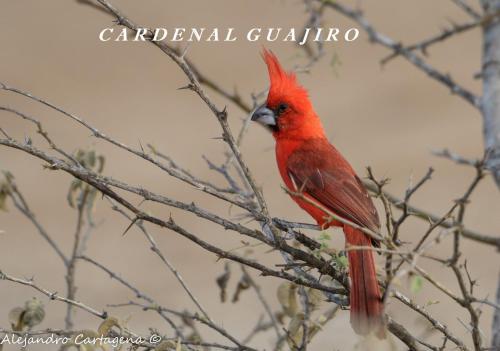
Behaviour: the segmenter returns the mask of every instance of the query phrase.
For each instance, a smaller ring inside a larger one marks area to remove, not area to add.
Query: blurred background
[[[0,0],[0,81],[43,98],[87,120],[99,130],[134,148],[150,143],[196,175],[223,184],[222,179],[207,167],[202,154],[219,163],[225,158],[220,126],[196,94],[178,88],[186,84],[186,77],[168,57],[149,43],[98,41],[98,33],[112,24],[110,16],[75,1]],[[401,197],[411,180],[421,178],[430,166],[436,169],[432,179],[413,197],[413,204],[442,215],[465,190],[474,175],[474,170],[434,157],[430,152],[446,147],[468,158],[482,157],[482,122],[478,111],[399,57],[382,67],[379,62],[389,51],[369,43],[363,31],[356,42],[325,43],[326,56],[307,74],[298,75],[322,120],[329,137],[362,176],[367,165],[372,167],[376,176],[392,179],[387,189]],[[301,28],[308,19],[302,1],[263,0],[245,1],[214,0],[210,1],[114,0],[114,4],[140,25],[151,27],[234,27],[242,33],[253,27]],[[164,268],[136,227],[121,236],[129,222],[109,208],[107,201],[98,201],[95,211],[96,228],[88,243],[87,255],[103,263],[167,307],[196,310],[171,273]],[[54,140],[66,150],[93,149],[106,156],[105,174],[179,200],[192,201],[227,217],[236,215],[229,207],[173,179],[156,168],[90,136],[89,132],[61,115],[21,97],[2,90],[0,102],[40,119]],[[243,293],[238,304],[221,303],[215,280],[223,271],[224,262],[174,233],[148,225],[162,249],[212,316],[238,338],[246,337],[263,311],[252,291]],[[203,73],[228,90],[236,89],[251,104],[250,95],[266,89],[268,76],[259,53],[263,45],[273,50],[287,68],[306,62],[304,52],[291,43],[248,42],[241,39],[231,43],[191,43],[187,55]],[[72,177],[42,168],[41,162],[18,151],[2,148],[0,152],[0,169],[11,171],[36,216],[65,252],[70,252],[76,223],[76,211],[68,206],[66,196]],[[8,212],[0,212],[0,270],[19,277],[35,277],[37,283],[53,291],[65,292],[64,269],[58,258],[28,220],[8,203]],[[437,33],[452,22],[469,20],[451,1],[382,0],[378,1],[345,1],[346,5],[359,5],[379,30],[408,45]],[[127,321],[130,329],[147,334],[149,326],[171,334],[171,330],[155,313],[131,308],[108,308],[106,304],[126,302],[135,296],[101,271],[80,261],[76,272],[77,299]],[[252,124],[241,147],[243,154],[263,190],[273,216],[310,222],[309,218],[283,192],[275,163],[272,137],[262,128]],[[480,66],[481,37],[478,29],[431,48],[429,62],[479,95],[481,82],[473,78]],[[495,236],[500,226],[500,194],[489,176],[474,194],[465,219],[467,227]],[[491,248],[464,239],[463,247],[472,276],[478,280],[477,297],[494,297],[498,272],[498,254]],[[8,328],[8,311],[35,295],[44,300],[48,313],[40,328],[62,328],[66,306],[37,294],[34,290],[3,281],[0,291],[0,327]],[[240,247],[244,238],[172,209],[147,203],[141,205],[155,215],[167,218],[171,214],[176,221],[204,239],[228,249]],[[427,309],[450,327],[459,336],[471,339],[460,321],[469,321],[467,315],[426,282],[420,292],[412,294],[405,279],[399,287],[422,305],[439,300]],[[350,329],[348,311],[342,311],[311,344],[311,350],[351,350],[361,341]],[[426,324],[396,300],[389,305],[389,312],[421,338],[438,338],[426,329]],[[17,139],[32,135],[35,145],[44,145],[32,126],[8,113],[0,113],[0,126]],[[237,132],[246,114],[207,88],[208,95],[220,106],[227,104],[231,126]],[[415,243],[427,225],[411,218],[403,228],[401,240]],[[422,261],[421,265],[458,293],[450,270]],[[280,281],[268,276],[257,280],[274,308],[279,308],[275,293]],[[75,318],[76,328],[96,329],[99,319],[79,310]],[[351,28],[354,24],[330,11],[326,11],[324,27]],[[266,264],[282,263],[280,256],[256,246],[253,255]],[[489,341],[492,312],[487,306],[481,316],[484,336]],[[264,349],[271,347],[274,335],[269,333],[256,338],[252,346]],[[343,248],[343,234],[332,229],[332,246]],[[451,253],[451,242],[447,239],[435,253]],[[229,291],[237,284],[239,268],[234,265]],[[221,341],[218,336],[205,332],[209,339]]]

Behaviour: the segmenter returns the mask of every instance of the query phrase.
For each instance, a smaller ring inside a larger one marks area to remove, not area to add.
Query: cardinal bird
[[[275,55],[264,49],[263,57],[268,69],[270,86],[266,102],[255,110],[251,119],[263,125],[271,131],[276,143],[275,149],[277,162],[280,174],[294,201],[313,218],[324,229],[332,226],[343,227],[347,246],[379,246],[380,244],[361,231],[334,219],[318,207],[326,208],[340,218],[377,232],[380,227],[379,217],[371,199],[361,181],[351,166],[335,147],[330,144],[326,137],[320,120],[313,108],[305,88],[298,84],[295,74],[287,72],[283,69]],[[378,336],[383,335],[383,306],[371,249],[348,250],[349,272],[351,282],[350,293],[350,321],[355,332],[364,335],[374,330]],[[312,202],[322,205],[316,207]]]

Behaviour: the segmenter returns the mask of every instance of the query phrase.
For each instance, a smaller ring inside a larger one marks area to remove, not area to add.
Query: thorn
[[[168,223],[172,225],[175,225],[175,223],[172,216],[172,212],[171,214],[170,212],[169,217]]]
[[[189,42],[184,48],[181,53],[179,57],[180,57],[183,61],[187,53],[189,46]]]
[[[191,83],[189,83],[185,86],[183,86],[177,89],[178,90],[194,90],[195,88],[193,84]]]
[[[143,154],[145,154],[145,152],[142,144],[139,138],[138,140],[139,144]]]
[[[224,106],[223,110],[218,113],[218,116],[221,120],[226,121],[227,119],[227,106]]]
[[[115,21],[114,19],[113,21],[115,24],[120,25],[124,25],[124,21],[123,17],[119,16],[121,17],[116,17]]]
[[[138,220],[140,218],[136,217],[129,225],[123,233],[122,236],[126,236],[125,235],[130,229]]]

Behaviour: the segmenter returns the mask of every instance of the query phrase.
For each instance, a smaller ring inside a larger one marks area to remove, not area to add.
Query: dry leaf
[[[309,288],[307,292],[310,308],[313,311],[318,309],[322,304],[325,300],[325,298],[324,294],[320,291],[315,289]]]
[[[0,210],[3,211],[7,211],[6,200],[7,202],[7,197],[9,196],[10,192],[10,187],[7,181],[0,183]]]
[[[248,276],[244,274],[238,283],[234,294],[232,300],[233,304],[234,303],[238,302],[241,293],[245,290],[249,289],[250,287],[250,282]]]
[[[98,349],[102,350],[107,351],[107,347],[104,345],[96,345],[89,343],[82,343],[83,340],[87,338],[94,339],[100,337],[95,331],[91,330],[83,330],[81,331],[76,331],[73,336],[71,341],[61,347],[62,351],[70,349],[73,347],[80,351],[94,351]],[[77,335],[79,337],[79,342],[77,345],[76,340]]]
[[[225,302],[226,301],[227,293],[227,285],[229,281],[231,274],[230,268],[229,267],[229,263],[226,263],[224,267],[224,273],[217,277],[216,282],[218,286],[220,289],[220,296],[221,302]]]
[[[282,307],[285,314],[292,318],[296,315],[298,310],[297,295],[297,286],[291,283],[285,282],[278,287],[277,294],[278,300]]]
[[[23,323],[30,328],[41,323],[45,317],[45,313],[44,306],[41,300],[33,298],[25,303],[25,310],[23,318]]]
[[[176,345],[173,341],[167,340],[169,341],[163,341],[153,350],[156,351],[169,351],[174,350],[175,347],[176,349]]]
[[[9,312],[8,317],[10,323],[13,331],[22,331],[24,327],[23,321],[24,309],[25,308],[20,307],[16,307]]]
[[[303,326],[304,320],[304,313],[297,313],[291,320],[288,327],[288,334],[287,341],[289,345],[292,350],[297,350],[298,346],[302,344],[304,330]]]
[[[116,327],[120,330],[120,334],[123,330],[123,329],[117,318],[113,317],[108,317],[101,323],[97,331],[98,336],[99,335],[106,335],[110,332],[113,327]]]
[[[33,298],[27,301],[26,302],[24,307],[17,307],[13,309],[9,312],[8,318],[10,323],[13,330],[17,331],[21,331],[27,328],[31,328],[36,325],[40,324],[43,320],[45,316],[45,312],[43,303],[38,298]]]

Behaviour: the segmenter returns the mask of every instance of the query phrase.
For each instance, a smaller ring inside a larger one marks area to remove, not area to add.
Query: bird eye
[[[276,114],[279,115],[286,111],[288,107],[288,105],[284,103],[280,103],[282,104],[279,104],[276,110]]]

